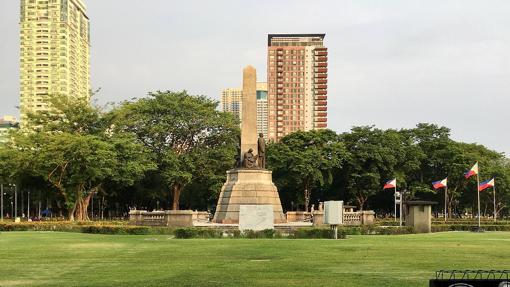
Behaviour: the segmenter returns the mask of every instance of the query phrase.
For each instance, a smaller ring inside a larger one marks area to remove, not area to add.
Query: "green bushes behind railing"
[[[250,230],[242,232],[230,229],[224,230],[220,228],[197,228],[193,227],[185,228],[135,226],[103,222],[73,223],[74,222],[53,221],[55,222],[23,222],[19,223],[7,222],[0,222],[0,231],[46,231],[75,232],[99,234],[140,235],[175,235],[176,238],[184,239],[189,238],[281,238],[308,239],[333,238],[333,231],[329,228],[301,228],[284,231],[270,229],[259,231],[254,231]],[[410,234],[414,233],[413,227],[408,227],[368,225],[364,226],[338,226],[338,238],[345,238],[349,235],[391,235]],[[460,224],[437,224],[435,221],[432,226],[432,232],[463,231],[478,231],[477,222],[472,222]],[[485,222],[482,226],[482,230],[489,231],[510,231],[510,224],[503,224],[503,222],[492,224]]]
[[[107,224],[104,222],[92,222],[84,223],[86,222],[79,223],[59,221],[52,222],[39,222],[5,223],[0,223],[0,231],[46,231],[69,232],[94,233],[95,234],[128,234],[135,235],[158,234],[173,234],[173,228],[163,227],[132,226],[121,224],[117,225],[114,223]]]
[[[478,231],[478,227],[476,222],[472,224],[454,224],[450,225],[446,224],[436,225],[435,224],[431,226],[432,232],[437,232],[460,231]],[[482,226],[481,224],[481,229],[485,231],[510,231],[510,225],[495,225],[483,224]]]

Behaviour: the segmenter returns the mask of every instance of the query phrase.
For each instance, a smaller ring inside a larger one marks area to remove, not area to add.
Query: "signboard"
[[[324,222],[325,224],[334,225],[338,225],[343,224],[343,201],[326,201],[324,204],[325,209],[324,210]]]
[[[274,229],[274,220],[273,205],[240,205],[239,216],[239,230],[252,230],[257,231],[267,229]]]

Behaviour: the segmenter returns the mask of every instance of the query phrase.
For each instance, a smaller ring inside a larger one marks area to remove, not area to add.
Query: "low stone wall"
[[[153,211],[151,212],[139,210],[131,210],[129,213],[129,221],[131,225],[152,226],[162,226],[185,227],[189,227],[194,226],[194,222],[209,222],[209,213],[203,211],[181,210]]]
[[[312,217],[311,218],[311,213],[303,211],[288,211],[286,214],[286,218],[287,222],[310,222]]]
[[[131,225],[150,226],[161,226],[184,227],[199,226],[202,224],[210,223],[210,214],[205,211],[179,210],[155,211],[150,212],[139,210],[133,210],[128,214],[130,215],[129,220]],[[290,211],[286,213],[287,219],[287,223],[291,223],[308,222],[313,223],[313,226],[319,226],[324,225],[324,211],[314,211],[313,216],[311,213],[302,211]],[[371,211],[360,211],[356,212],[344,212],[343,217],[344,225],[352,226],[353,225],[370,225],[374,223],[375,212]]]

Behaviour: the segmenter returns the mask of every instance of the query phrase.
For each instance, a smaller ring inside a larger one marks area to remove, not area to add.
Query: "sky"
[[[326,33],[325,44],[328,48],[328,127],[338,132],[348,131],[352,126],[375,125],[380,128],[412,128],[418,123],[427,122],[450,127],[455,140],[471,143],[475,142],[510,155],[510,135],[508,131],[510,96],[510,1],[430,0],[347,1],[251,0],[178,1],[162,0],[84,0],[91,23],[91,81],[93,89],[102,88],[96,98],[99,103],[116,102],[146,96],[149,91],[186,89],[190,94],[202,94],[217,99],[224,88],[241,86],[243,67],[250,64],[256,67],[259,81],[266,81],[267,33]],[[0,114],[18,114],[19,91],[19,0],[0,0]]]

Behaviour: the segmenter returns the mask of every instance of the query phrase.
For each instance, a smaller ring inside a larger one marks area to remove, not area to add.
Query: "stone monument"
[[[247,66],[243,71],[243,84],[242,117],[239,161],[241,161],[239,166],[231,170],[227,171],[227,180],[223,186],[219,197],[215,214],[213,220],[216,223],[226,223],[239,224],[240,205],[267,205],[272,206],[274,223],[282,223],[286,221],[282,208],[278,192],[276,187],[272,181],[272,172],[265,169],[265,142],[263,146],[263,154],[259,154],[261,151],[261,143],[257,133],[256,110],[256,70],[251,66]],[[264,157],[261,161],[260,156]]]

